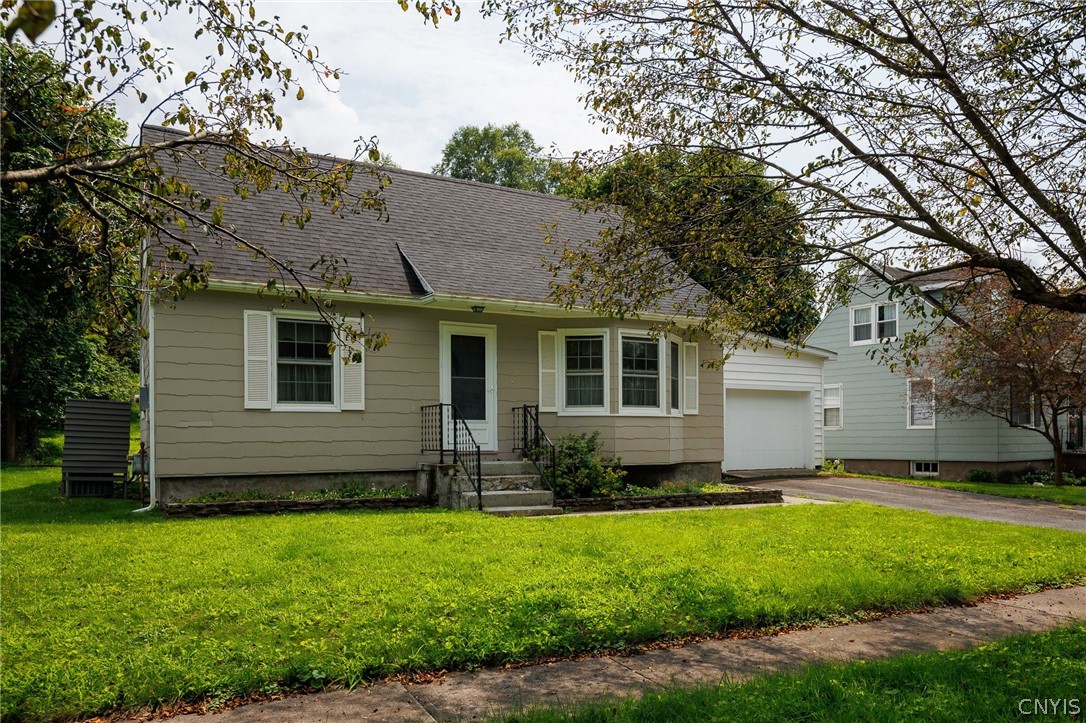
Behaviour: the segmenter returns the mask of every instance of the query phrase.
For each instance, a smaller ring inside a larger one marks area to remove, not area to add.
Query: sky
[[[286,28],[310,27],[310,40],[327,64],[345,70],[336,93],[325,91],[315,79],[304,82],[306,94],[300,102],[291,97],[280,101],[285,136],[315,152],[351,157],[358,138],[377,136],[380,150],[403,168],[428,172],[441,158],[442,148],[456,129],[464,125],[507,124],[516,121],[529,130],[545,152],[567,157],[577,150],[607,148],[615,139],[591,124],[578,96],[582,92],[570,73],[558,65],[537,66],[523,49],[511,43],[498,43],[504,26],[499,19],[482,17],[479,2],[461,2],[462,14],[459,23],[444,17],[437,28],[426,24],[413,8],[404,13],[394,0],[258,0],[257,9],[264,17],[280,16]],[[174,37],[169,27],[149,29],[157,43],[171,47],[181,68],[193,51],[190,25]],[[137,129],[144,113],[135,103],[120,103],[120,112]]]

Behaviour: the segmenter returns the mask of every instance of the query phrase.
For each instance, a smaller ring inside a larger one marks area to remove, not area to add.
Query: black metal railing
[[[520,451],[523,458],[533,463],[545,485],[551,492],[555,491],[556,473],[556,447],[539,423],[538,407],[532,404],[513,408],[514,438],[514,451]]]
[[[453,464],[459,465],[472,484],[477,497],[479,511],[483,509],[481,470],[481,447],[476,441],[467,423],[453,404],[440,403],[421,407],[422,424],[421,428],[422,452],[438,452],[440,456],[440,463],[445,464],[445,452],[451,452]]]

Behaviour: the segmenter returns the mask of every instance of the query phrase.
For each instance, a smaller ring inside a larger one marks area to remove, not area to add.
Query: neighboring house
[[[894,372],[881,358],[884,340],[892,343],[925,322],[907,313],[904,301],[891,299],[889,287],[869,278],[859,284],[848,305],[832,309],[806,340],[808,344],[835,351],[838,357],[826,363],[823,397],[823,429],[826,459],[841,459],[848,472],[961,479],[968,470],[978,468],[1000,473],[1047,467],[1053,457],[1050,445],[1041,435],[1028,429],[1017,428],[988,415],[964,416],[945,414],[932,403],[932,381],[908,378],[901,367]],[[930,274],[915,286],[924,295],[936,295],[957,281],[952,275]],[[1025,424],[1030,412],[1028,402],[1022,420]]]
[[[798,350],[782,341],[756,337],[748,340],[749,345],[735,349],[724,365],[725,407],[725,471],[770,469],[813,469],[824,462],[824,454],[822,397],[825,364],[836,356],[833,352],[810,346]]]
[[[566,310],[548,300],[552,276],[541,263],[554,249],[544,243],[544,227],[558,220],[559,234],[581,241],[594,238],[606,218],[574,212],[568,199],[419,173],[388,169],[387,221],[370,214],[316,210],[305,228],[279,223],[285,196],[275,191],[237,199],[228,181],[182,160],[178,171],[207,197],[224,199],[224,224],[234,224],[242,237],[263,239],[269,252],[305,270],[320,254],[342,257],[353,280],[347,290],[330,292],[342,316],[388,334],[389,345],[377,352],[364,352],[362,364],[344,364],[326,351],[332,330],[309,306],[258,293],[269,279],[268,265],[247,251],[196,236],[201,260],[212,262],[209,286],[176,303],[149,302],[143,380],[150,394],[144,427],[156,500],[160,502],[231,489],[293,490],[328,486],[330,480],[352,478],[379,485],[414,484],[419,464],[438,459],[433,445],[424,442],[423,407],[455,402],[487,459],[515,459],[515,408],[538,406],[541,427],[553,438],[569,432],[599,432],[606,453],[619,457],[634,479],[665,475],[718,480],[723,456],[723,389],[721,372],[704,364],[722,355],[706,340],[651,337],[651,324],[668,319],[667,310],[643,313],[639,319],[600,318],[582,310]]]

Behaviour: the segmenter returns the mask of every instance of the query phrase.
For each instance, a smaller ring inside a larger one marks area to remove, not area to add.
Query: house
[[[746,344],[733,349],[723,367],[725,394],[725,441],[724,468],[726,472],[744,470],[814,469],[824,462],[823,415],[822,411],[825,365],[837,356],[834,352],[808,345],[798,349],[781,340],[754,336],[746,340]]]
[[[911,379],[900,369],[893,370],[880,359],[883,341],[891,344],[928,322],[908,312],[904,301],[891,295],[888,286],[868,276],[857,285],[848,304],[832,309],[807,339],[807,343],[836,352],[836,359],[826,362],[823,395],[823,430],[826,459],[840,459],[849,472],[960,479],[972,468],[1007,474],[1051,464],[1052,448],[1041,435],[986,415],[967,416],[946,415],[934,406],[931,380]],[[952,274],[929,274],[915,285],[922,303],[931,307],[941,290],[960,281]],[[1023,414],[1029,415],[1028,403]]]
[[[328,292],[347,321],[387,333],[387,347],[362,353],[361,363],[344,364],[328,351],[332,328],[308,306],[265,293],[269,266],[248,251],[193,234],[200,253],[192,262],[211,261],[209,285],[175,304],[152,299],[147,302],[143,381],[149,392],[143,430],[155,497],[160,503],[218,491],[257,488],[271,492],[318,488],[349,478],[377,485],[415,484],[419,465],[436,461],[454,432],[448,417],[428,428],[424,408],[455,404],[484,461],[519,459],[519,426],[526,406],[538,408],[538,424],[553,438],[569,432],[599,432],[606,453],[619,457],[633,480],[669,476],[719,480],[723,453],[723,393],[721,373],[705,363],[722,356],[706,339],[652,336],[651,325],[669,319],[677,297],[635,319],[601,318],[585,310],[567,310],[548,300],[552,278],[541,261],[552,253],[541,229],[557,220],[560,234],[576,240],[594,239],[605,217],[574,212],[568,199],[408,171],[388,170],[387,217],[316,209],[305,228],[280,223],[284,194],[269,192],[238,199],[227,179],[180,159],[177,171],[206,197],[223,199],[223,221],[244,237],[261,239],[268,251],[304,271],[319,255],[339,257],[352,278],[348,287]]]

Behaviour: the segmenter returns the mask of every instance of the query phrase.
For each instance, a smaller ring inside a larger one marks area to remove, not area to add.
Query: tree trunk
[[[14,462],[18,452],[16,418],[16,416],[9,399],[3,406],[3,433],[2,458],[4,462]]]
[[[1063,485],[1063,450],[1060,438],[1058,436],[1052,441],[1054,456],[1054,483],[1057,485]]]

